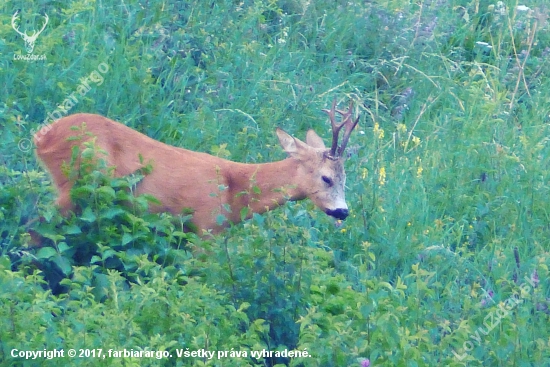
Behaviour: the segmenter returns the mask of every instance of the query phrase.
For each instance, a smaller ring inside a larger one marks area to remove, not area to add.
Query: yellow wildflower
[[[416,174],[417,178],[420,178],[422,175],[423,169],[422,165],[421,158],[417,156],[415,159],[415,163],[417,166],[417,170]],[[414,142],[414,139],[413,140]]]
[[[386,178],[386,172],[385,167],[381,167],[379,170],[379,180],[378,178],[379,183],[381,186],[385,184]]]
[[[373,130],[373,131],[375,135],[378,139],[383,139],[384,135],[384,131],[379,125],[376,121]]]
[[[402,123],[398,123],[396,128],[398,132],[402,133],[406,133],[407,132],[407,128],[405,124]]]

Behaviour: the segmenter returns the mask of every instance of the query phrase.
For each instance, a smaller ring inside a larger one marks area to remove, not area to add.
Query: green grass
[[[263,1],[77,1],[55,2],[18,0],[0,3],[0,325],[0,365],[47,365],[302,366],[360,366],[365,358],[374,366],[547,366],[550,358],[549,291],[549,120],[550,102],[548,10],[543,0],[526,3],[452,0],[413,2],[398,0],[388,2],[279,0]],[[340,228],[309,202],[292,203],[237,225],[209,242],[180,231],[185,219],[145,213],[146,199],[123,196],[131,181],[111,180],[95,171],[92,188],[83,184],[78,195],[86,208],[81,215],[62,219],[53,207],[54,191],[49,177],[37,162],[29,144],[33,132],[53,111],[98,113],[122,122],[162,142],[247,163],[267,162],[284,158],[274,133],[277,125],[301,139],[310,127],[329,140],[329,126],[322,110],[336,97],[342,102],[354,99],[362,116],[348,146],[353,155],[347,160],[347,199],[352,214]],[[169,351],[171,359],[85,358],[28,361],[10,356],[12,350],[95,349]],[[34,55],[46,55],[46,61],[14,61],[14,54],[26,55],[23,40],[11,27],[11,17],[20,8],[20,30],[39,28],[46,12],[50,22],[36,41]],[[176,357],[177,351],[247,351],[247,356],[214,359]],[[35,226],[52,244],[39,250],[30,248],[27,221],[40,216],[47,221]],[[251,358],[251,351],[306,350],[311,357]],[[66,111],[60,107],[85,82],[90,90]],[[132,200],[132,210],[119,202]]]

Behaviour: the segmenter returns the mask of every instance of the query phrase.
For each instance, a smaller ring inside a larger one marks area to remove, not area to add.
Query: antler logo
[[[42,32],[45,28],[48,22],[49,18],[47,14],[45,14],[45,21],[43,25],[41,30],[37,32],[35,29],[33,35],[29,36],[25,31],[24,33],[20,31],[18,26],[16,26],[16,22],[18,18],[19,11],[16,11],[12,18],[11,24],[14,30],[20,35],[21,35],[25,43],[25,48],[27,53],[30,54],[33,52],[35,44],[37,38]]]

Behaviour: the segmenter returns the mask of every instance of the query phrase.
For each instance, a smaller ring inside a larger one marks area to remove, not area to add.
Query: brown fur
[[[95,114],[75,114],[63,118],[44,128],[35,135],[36,153],[50,173],[59,192],[59,196],[56,202],[63,214],[74,209],[70,196],[71,183],[61,169],[63,162],[70,163],[72,146],[92,138],[77,141],[66,140],[71,136],[79,136],[82,132],[70,130],[73,125],[79,127],[86,122],[86,131],[96,138],[96,145],[107,152],[106,160],[109,166],[115,166],[114,174],[118,177],[128,175],[150,163],[153,171],[145,176],[138,186],[137,194],[147,193],[156,197],[163,204],[151,207],[151,211],[180,214],[185,207],[194,210],[192,221],[197,227],[200,235],[204,229],[217,233],[227,226],[227,222],[220,226],[216,222],[217,215],[222,214],[232,223],[239,223],[241,209],[249,206],[248,217],[254,213],[263,213],[289,200],[300,200],[308,197],[323,211],[345,208],[344,188],[345,178],[342,159],[329,159],[322,140],[311,129],[308,133],[307,144],[278,129],[277,135],[289,158],[277,162],[261,164],[236,163],[207,154],[170,146],[150,138],[122,124]],[[322,179],[323,174],[335,182],[331,188]],[[254,185],[261,190],[259,194],[254,193]],[[224,210],[224,204],[229,205],[231,212]],[[222,184],[226,189],[220,190]]]

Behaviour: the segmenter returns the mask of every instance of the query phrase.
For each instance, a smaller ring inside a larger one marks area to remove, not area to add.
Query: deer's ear
[[[326,149],[324,142],[321,137],[319,137],[315,131],[311,129],[307,131],[306,139],[306,143],[310,146],[314,148],[321,149]]]
[[[285,152],[290,155],[294,155],[305,149],[307,149],[307,145],[303,142],[293,137],[281,129],[277,127],[276,133],[279,139],[280,144]]]

